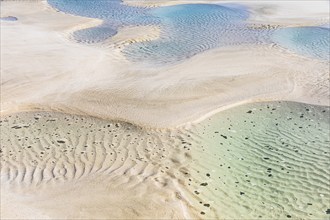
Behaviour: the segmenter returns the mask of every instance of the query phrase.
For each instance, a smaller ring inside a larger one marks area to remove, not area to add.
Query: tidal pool
[[[329,50],[330,42],[329,29],[324,27],[310,27],[284,28],[276,30],[276,28],[253,28],[247,20],[249,16],[248,9],[242,5],[234,4],[185,4],[151,8],[130,6],[125,4],[119,0],[72,0],[68,1],[62,0],[48,0],[48,3],[55,8],[64,12],[85,17],[95,18],[103,20],[103,24],[97,27],[89,28],[77,31],[73,35],[76,40],[81,43],[99,43],[115,35],[119,28],[126,26],[153,25],[159,26],[161,30],[160,38],[152,41],[142,42],[136,43],[128,46],[122,51],[130,61],[157,64],[163,64],[174,63],[191,57],[202,52],[216,47],[241,45],[248,44],[267,44],[276,43],[296,53],[315,58],[329,60]]]
[[[123,52],[131,61],[140,62],[142,61],[155,64],[161,64],[172,63],[183,60],[209,49],[221,46],[238,45],[250,43],[265,43],[269,37],[270,30],[249,28],[244,21],[248,18],[249,14],[245,7],[232,4],[186,4],[171,6],[151,8],[134,7],[123,4],[120,0],[89,1],[73,0],[74,1],[52,0],[48,0],[49,4],[58,9],[67,13],[88,17],[101,19],[104,21],[101,26],[78,31],[74,33],[74,37],[80,42],[94,43],[101,42],[117,33],[118,28],[131,25],[156,25],[160,27],[161,31],[161,35],[159,39],[152,41],[137,43],[127,47]]]

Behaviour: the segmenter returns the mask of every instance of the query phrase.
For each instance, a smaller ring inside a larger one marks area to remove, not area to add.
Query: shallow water
[[[328,217],[330,198],[330,127],[330,108],[290,102],[268,102],[243,105],[217,114],[189,129],[146,129],[127,123],[103,120],[82,116],[76,116],[57,113],[24,113],[3,117],[1,121],[1,175],[2,185],[13,191],[23,188],[52,185],[60,187],[73,182],[83,184],[85,180],[98,178],[98,184],[117,184],[119,188],[128,187],[144,187],[144,180],[160,189],[158,196],[161,198],[163,188],[170,195],[172,202],[186,202],[191,212],[203,218],[268,219],[304,219],[309,218],[324,219]],[[149,191],[145,189],[140,194],[141,203]],[[92,195],[96,198],[101,195]],[[92,210],[96,207],[88,207]]]
[[[48,2],[51,6],[60,10],[67,13],[86,17],[95,18],[103,20],[102,31],[105,32],[108,37],[115,35],[119,27],[130,25],[146,25],[159,24],[158,19],[154,17],[149,14],[150,9],[146,8],[128,6],[124,4],[119,0],[72,0],[68,1],[60,0],[48,0]],[[105,39],[103,37],[99,38],[100,30],[100,27],[90,28],[82,30],[75,35],[83,41],[89,43],[93,43],[100,42]],[[84,31],[88,32],[89,34],[84,33]]]
[[[197,125],[196,134],[200,135],[200,143],[193,148],[192,155],[195,159],[192,163],[192,179],[190,187],[195,194],[201,212],[204,212],[206,217],[218,216],[222,218],[265,219],[284,219],[288,218],[301,219],[311,218],[318,219],[326,219],[330,201],[330,148],[329,107],[314,106],[290,102],[272,102],[245,105],[222,112]],[[210,203],[210,208],[204,206]],[[207,186],[200,185],[207,182]]]
[[[249,16],[248,9],[242,5],[232,4],[186,4],[153,8],[135,7],[126,5],[119,0],[72,0],[68,1],[62,0],[47,0],[50,5],[64,12],[76,15],[94,18],[102,19],[103,23],[101,26],[80,30],[74,33],[74,38],[81,43],[98,43],[113,36],[117,33],[118,28],[131,25],[135,26],[142,25],[155,25],[159,26],[161,30],[161,38],[151,41],[136,43],[126,47],[123,52],[130,61],[137,62],[141,62],[155,64],[161,64],[174,63],[186,59],[204,51],[217,47],[247,44],[267,44],[276,43],[294,52],[311,57],[325,60],[329,60],[329,48],[330,44],[329,29],[321,27],[282,28],[274,32],[273,28],[254,28],[249,26],[246,21]]]
[[[326,26],[321,27],[299,27],[280,29],[275,32],[273,37],[274,41],[292,51],[309,57],[322,59],[329,61],[330,57],[330,29]]]
[[[182,5],[178,5],[158,8],[151,11],[151,14],[160,19],[162,34],[159,39],[149,42],[143,42],[134,44],[123,51],[132,61],[146,61],[156,63],[164,63],[180,61],[212,48],[223,46],[250,44],[265,43],[267,38],[268,30],[255,30],[248,28],[244,22],[248,17],[248,13],[245,8],[231,7],[228,5],[202,4],[186,4]]]
[[[163,64],[176,62],[190,57],[206,50],[220,46],[237,45],[251,43],[263,43],[267,41],[270,30],[259,30],[248,28],[244,22],[248,17],[249,13],[245,7],[232,4],[217,5],[215,4],[186,4],[154,8],[145,8],[128,6],[116,0],[108,1],[79,1],[47,0],[52,6],[62,11],[73,14],[83,16],[102,19],[104,22],[101,27],[85,29],[75,33],[76,39],[80,42],[94,43],[101,42],[106,38],[113,36],[120,27],[131,25],[156,25],[160,27],[161,31],[161,36],[159,39],[152,41],[137,43],[126,48],[123,52],[130,60],[137,62],[159,63]]]

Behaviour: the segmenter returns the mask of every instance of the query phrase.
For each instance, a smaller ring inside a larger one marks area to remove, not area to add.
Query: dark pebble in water
[[[245,113],[250,113],[248,114],[252,113],[252,110],[250,110]]]
[[[204,204],[205,207],[210,207],[210,204]]]
[[[240,195],[244,195],[245,193],[244,192],[240,192]]]
[[[220,135],[224,138],[227,139],[227,136],[223,135]]]
[[[287,218],[291,218],[291,215],[287,215]]]
[[[312,205],[312,203],[307,203],[307,205]]]
[[[330,214],[330,209],[327,209],[326,212],[326,214]]]
[[[59,140],[56,141],[59,143],[65,143],[65,141]]]
[[[205,175],[208,177],[210,177],[210,174],[208,173]]]
[[[202,183],[199,185],[203,186],[207,186],[209,184],[207,183]]]
[[[205,212],[200,212],[201,215],[205,215]]]

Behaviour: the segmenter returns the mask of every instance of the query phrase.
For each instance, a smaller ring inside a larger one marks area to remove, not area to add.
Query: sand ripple
[[[197,159],[192,162],[192,178],[190,187],[191,196],[206,217],[255,219],[260,218],[265,219],[304,218],[326,218],[326,212],[328,208],[330,195],[330,173],[328,168],[330,164],[329,138],[329,107],[321,107],[295,103],[275,102],[269,103],[250,104],[223,112],[205,121],[200,125],[196,127],[196,133],[202,134],[200,141],[196,140],[192,157]]]
[[[152,218],[180,218],[189,217],[181,210],[188,205],[180,196],[176,175],[190,158],[188,150],[179,148],[180,144],[179,133],[168,130],[157,131],[144,129],[127,123],[106,121],[85,117],[54,113],[21,113],[5,117],[1,120],[1,183],[6,192],[13,192],[20,191],[19,195],[29,195],[31,199],[31,207],[35,207],[32,203],[42,199],[50,193],[58,192],[62,199],[66,199],[72,203],[69,207],[85,207],[84,214],[77,214],[74,208],[70,209],[64,207],[63,213],[49,216],[63,218],[95,217],[95,210],[100,207],[99,202],[105,203],[104,213],[98,214],[100,218],[119,217],[144,218],[148,216]],[[73,196],[76,190],[70,191],[73,186],[81,189],[81,193],[91,196],[93,201],[98,199],[98,203],[93,204],[87,199],[79,201],[80,194]],[[53,212],[46,207],[55,203],[55,199],[49,199],[46,205],[40,209],[49,214]],[[122,198],[129,198],[125,203]],[[9,201],[4,205],[13,203]],[[36,215],[32,213],[32,217]]]
[[[34,217],[42,213],[52,218],[148,218],[221,218],[249,219],[318,218],[326,218],[330,196],[329,185],[330,180],[329,121],[329,107],[325,107],[287,102],[272,102],[251,104],[224,111],[189,128],[165,129],[144,128],[127,123],[52,112],[40,112],[20,113],[3,117],[1,121],[1,183],[2,197],[7,198],[0,208],[6,211],[14,204],[22,209],[26,216]],[[53,209],[54,205],[64,211],[60,213]],[[21,204],[28,204],[28,210]],[[6,212],[4,216],[12,216]]]

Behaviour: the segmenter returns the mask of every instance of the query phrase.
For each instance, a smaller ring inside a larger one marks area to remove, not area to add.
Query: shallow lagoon
[[[297,53],[316,58],[329,60],[329,29],[320,27],[309,27],[287,28],[276,30],[274,35],[274,29],[255,28],[251,28],[246,21],[249,16],[248,9],[241,5],[233,4],[185,4],[152,8],[136,7],[126,5],[119,0],[103,0],[99,1],[91,0],[72,0],[68,1],[60,0],[47,0],[50,5],[64,12],[76,15],[101,19],[103,20],[103,24],[97,27],[76,31],[73,36],[78,42],[85,43],[98,43],[115,35],[120,27],[128,26],[149,25],[156,25],[160,27],[161,31],[161,35],[159,39],[151,41],[135,43],[125,48],[123,52],[130,61],[137,62],[143,62],[155,64],[159,64],[174,63],[186,59],[209,49],[222,46],[230,46],[248,44],[267,44],[276,43]]]
[[[80,42],[94,43],[101,42],[106,38],[110,37],[116,34],[118,28],[130,25],[156,25],[160,27],[161,31],[161,35],[159,39],[149,42],[143,42],[134,44],[126,48],[123,52],[129,59],[133,61],[164,64],[176,62],[188,58],[206,50],[220,46],[236,45],[267,42],[270,30],[256,30],[248,27],[244,22],[249,16],[247,9],[242,6],[231,4],[225,4],[221,5],[213,4],[186,4],[154,8],[131,7],[124,4],[119,1],[75,1],[47,0],[52,6],[62,11],[73,14],[82,16],[102,19],[105,22],[99,27],[86,29],[75,33],[75,38]]]

